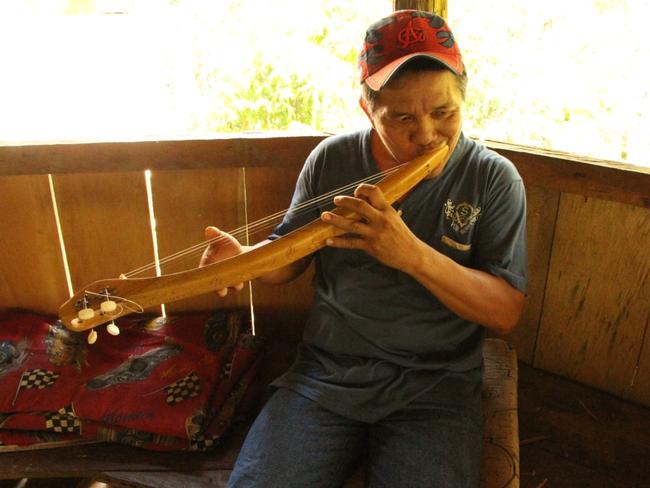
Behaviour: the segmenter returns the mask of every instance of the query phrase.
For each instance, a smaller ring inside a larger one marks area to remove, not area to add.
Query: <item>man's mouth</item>
[[[434,152],[444,146],[448,144],[449,143],[445,140],[435,144],[431,144],[427,146],[420,148],[417,155],[420,156],[429,153]]]

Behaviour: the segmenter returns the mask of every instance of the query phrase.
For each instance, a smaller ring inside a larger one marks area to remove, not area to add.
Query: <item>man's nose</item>
[[[437,132],[434,121],[427,117],[425,117],[420,120],[415,128],[411,138],[411,141],[415,144],[423,146],[427,146],[431,144],[436,138]]]

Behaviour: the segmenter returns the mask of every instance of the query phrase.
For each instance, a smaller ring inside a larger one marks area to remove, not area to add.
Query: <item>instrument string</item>
[[[122,297],[108,293],[97,293],[89,290],[85,290],[84,293],[86,294],[108,299],[113,299],[119,302],[117,307],[122,307],[136,313],[144,313],[144,308],[136,302],[132,300]],[[121,314],[122,308],[113,314],[116,315]],[[130,307],[129,304],[133,304],[137,308],[135,309]]]
[[[238,239],[250,234],[275,227],[289,211],[299,216],[311,211],[324,201],[331,199],[334,195],[344,194],[355,188],[362,183],[378,180],[398,170],[399,166],[378,173],[359,180],[321,195],[313,199],[308,200],[293,208],[284,210],[277,212],[257,221],[227,232],[229,234]],[[223,235],[209,239],[185,249],[172,254],[158,261],[160,265],[167,264],[185,257],[202,252],[208,245],[227,240]],[[131,277],[156,268],[156,263],[154,262],[135,269],[122,275],[126,277]]]

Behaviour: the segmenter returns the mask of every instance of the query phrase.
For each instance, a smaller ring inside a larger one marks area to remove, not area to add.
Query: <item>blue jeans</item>
[[[482,418],[480,404],[465,408],[442,405],[410,406],[372,424],[345,418],[320,407],[317,403],[282,387],[274,393],[252,426],[245,441],[228,484],[228,488],[336,488],[341,487],[362,458],[366,460],[368,486],[376,488],[478,488],[481,456],[482,432]]]

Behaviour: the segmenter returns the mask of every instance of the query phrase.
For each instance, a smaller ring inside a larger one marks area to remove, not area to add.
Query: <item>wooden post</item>
[[[394,0],[393,4],[394,10],[411,9],[433,12],[439,15],[445,19],[447,19],[447,0]]]

